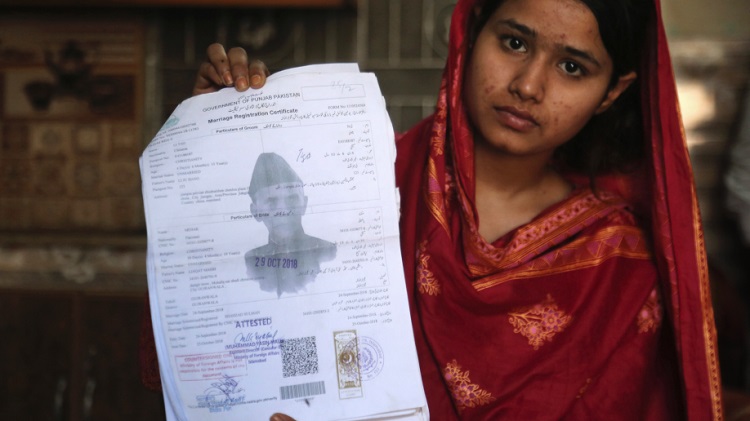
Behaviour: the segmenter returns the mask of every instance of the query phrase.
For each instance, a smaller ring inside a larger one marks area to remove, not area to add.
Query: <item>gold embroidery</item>
[[[661,324],[662,315],[662,311],[658,292],[655,287],[652,291],[643,307],[638,314],[637,318],[638,332],[640,333],[655,332]]]
[[[430,295],[438,295],[441,291],[441,287],[434,275],[428,268],[428,261],[431,257],[427,254],[426,247],[426,240],[419,244],[419,247],[417,253],[417,277],[418,289],[420,293]]]
[[[591,378],[587,378],[585,383],[579,390],[578,394],[576,395],[576,399],[580,399],[583,395],[589,386],[592,380]]]
[[[424,190],[424,199],[431,213],[437,222],[442,226],[446,233],[450,236],[450,231],[448,225],[448,215],[444,200],[443,191],[444,187],[440,185],[437,172],[437,167],[433,158],[429,156],[426,170],[427,172],[427,184]]]
[[[443,376],[451,392],[459,412],[467,408],[472,408],[490,403],[496,399],[491,394],[476,384],[471,383],[469,376],[469,371],[462,371],[460,366],[455,359],[448,364],[443,371]]]
[[[618,256],[635,259],[649,259],[651,255],[648,245],[640,229],[630,226],[615,226],[601,230],[593,235],[580,237],[569,243],[534,259],[519,267],[497,273],[473,284],[476,290],[480,291],[489,288],[507,281],[567,272],[597,266],[607,259]]]
[[[609,208],[605,201],[613,199],[608,195],[603,194],[601,200],[588,190],[584,190],[564,206],[549,213],[542,218],[532,223],[519,228],[514,234],[507,246],[499,249],[483,241],[477,241],[474,247],[477,258],[484,261],[491,269],[497,266],[505,268],[513,267],[532,258],[548,248],[553,247],[556,243],[555,239],[566,239],[566,232],[577,230],[595,220],[602,211],[606,212]],[[472,227],[472,235],[479,235],[476,227]]]
[[[550,295],[547,296],[546,300],[540,304],[535,305],[522,311],[509,313],[509,322],[514,328],[514,333],[519,333],[524,336],[529,340],[529,344],[536,350],[546,341],[551,342],[554,336],[565,329],[571,321],[572,317],[559,310],[556,304]]]
[[[701,224],[700,212],[694,188],[692,194],[692,209],[696,250],[696,260],[700,285],[700,297],[702,305],[703,333],[707,368],[709,377],[708,381],[711,393],[714,420],[722,420],[723,412],[721,396],[722,392],[718,359],[717,335],[710,291],[708,275],[707,257]]]
[[[438,103],[444,106],[438,106],[438,108],[433,121],[433,130],[431,140],[431,144],[435,155],[439,156],[443,154],[446,135],[446,127],[447,107],[446,94],[444,89],[440,90]],[[446,86],[444,82],[442,87]]]

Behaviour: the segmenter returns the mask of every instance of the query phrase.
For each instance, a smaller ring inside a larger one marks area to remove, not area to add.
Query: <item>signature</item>
[[[239,388],[239,383],[233,378],[223,373],[223,377],[216,382],[212,383],[210,388],[206,389],[205,393],[208,395],[217,394],[214,392],[218,391],[222,393],[228,400],[232,400],[234,394],[242,391],[245,389]]]
[[[331,85],[332,88],[340,92],[340,93],[351,92],[355,90],[356,89],[352,86],[342,81],[338,80],[334,81]]]
[[[219,412],[231,410],[233,405],[241,404],[245,399],[245,395],[239,395],[239,393],[245,390],[239,387],[239,383],[233,378],[223,373],[221,378],[211,384],[211,386],[204,391],[204,395],[195,396],[198,402],[198,407],[203,408],[207,408],[212,412]]]
[[[261,343],[267,342],[271,342],[275,341],[279,330],[274,330],[276,331],[263,333],[255,332],[250,332],[246,334],[240,332],[235,338],[234,343],[258,342]]]

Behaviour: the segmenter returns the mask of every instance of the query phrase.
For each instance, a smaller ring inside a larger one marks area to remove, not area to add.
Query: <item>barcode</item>
[[[280,387],[281,400],[300,398],[309,396],[325,394],[325,384],[323,380],[318,382],[314,382],[295,385],[284,386]]]

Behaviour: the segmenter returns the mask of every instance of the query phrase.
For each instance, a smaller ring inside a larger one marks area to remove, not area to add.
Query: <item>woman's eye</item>
[[[520,52],[526,52],[526,47],[524,43],[520,38],[512,37],[505,37],[503,40],[503,44],[508,48],[513,51]]]
[[[584,72],[582,67],[576,63],[571,61],[566,61],[560,64],[561,69],[566,73],[573,76],[583,76]]]

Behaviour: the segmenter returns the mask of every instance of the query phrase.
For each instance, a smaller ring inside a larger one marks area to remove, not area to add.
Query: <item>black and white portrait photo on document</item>
[[[306,285],[314,281],[320,270],[320,263],[333,260],[336,256],[336,245],[331,242],[306,234],[302,224],[302,218],[307,209],[308,198],[305,194],[303,182],[291,166],[277,153],[262,153],[258,158],[254,167],[248,191],[251,201],[250,209],[254,219],[264,224],[268,231],[267,244],[251,249],[245,253],[245,263],[250,280],[257,281],[262,291],[275,292],[279,298],[283,293],[296,293],[305,290]]]

